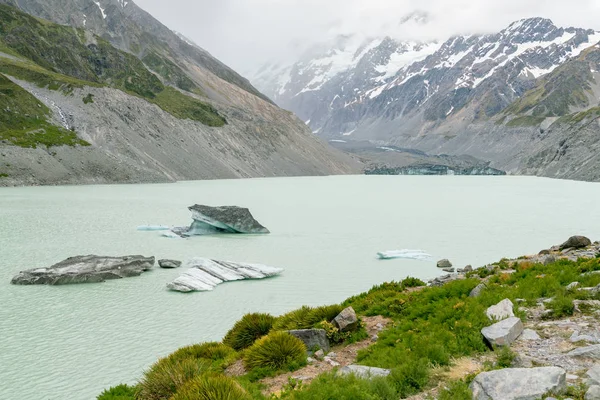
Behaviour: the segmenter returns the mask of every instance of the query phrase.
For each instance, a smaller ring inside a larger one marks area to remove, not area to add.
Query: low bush
[[[430,372],[429,370],[428,359],[421,359],[414,362],[406,363],[402,364],[400,367],[393,369],[390,375],[390,379],[397,391],[403,398],[422,391],[429,381]]]
[[[573,299],[567,296],[559,295],[554,298],[554,299],[545,305],[549,310],[553,310],[549,317],[556,318],[562,318],[572,316],[574,312],[574,306]]]
[[[97,398],[97,400],[135,400],[137,390],[135,387],[124,384],[119,385],[103,391]]]
[[[497,350],[497,367],[503,368],[507,368],[511,367],[512,364],[516,357],[516,355],[510,348],[505,346]]]
[[[327,399],[344,400],[396,400],[400,397],[393,385],[388,379],[384,378],[361,379],[353,375],[343,376],[338,376],[333,373],[327,373],[317,377],[311,384],[298,391],[285,392],[282,397],[297,400],[323,400]]]
[[[314,308],[305,306],[285,314],[277,318],[273,325],[273,329],[280,330],[309,329],[314,327],[322,321],[330,322],[345,308],[340,305],[335,305],[323,306]]]
[[[254,313],[244,315],[225,336],[223,340],[223,343],[238,351],[246,348],[252,345],[259,338],[268,334],[272,327],[275,320],[275,318],[268,314]]]
[[[249,393],[238,383],[232,378],[224,376],[211,376],[207,375],[197,377],[190,381],[178,390],[177,393],[169,400],[251,400]]]
[[[188,358],[180,360],[174,360],[170,358],[163,358],[153,365],[145,374],[139,385],[139,391],[136,397],[139,400],[168,400],[186,383],[210,370],[211,364],[205,360]]]
[[[451,383],[444,389],[439,393],[438,400],[472,400],[472,393],[467,382],[463,381],[456,381]]]
[[[274,370],[294,370],[306,364],[306,347],[301,340],[285,332],[274,332],[256,341],[251,347],[247,349],[244,355],[244,364],[249,371],[256,368],[266,368]]]

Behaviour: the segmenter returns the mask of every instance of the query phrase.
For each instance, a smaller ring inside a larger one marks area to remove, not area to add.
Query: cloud
[[[600,30],[600,2],[596,0],[573,0],[569,2],[562,0],[510,0],[498,1],[474,0],[201,0],[136,0],[137,4],[148,11],[172,29],[180,31],[217,57],[242,73],[252,71],[267,62],[276,61],[293,61],[310,46],[341,34],[352,34],[367,37],[391,36],[400,39],[427,40],[437,39],[442,40],[456,34],[485,33],[496,32],[518,19],[537,16],[551,18],[558,26],[575,26]],[[421,26],[416,24],[400,27],[402,18],[416,10],[421,10],[429,15],[428,24]]]

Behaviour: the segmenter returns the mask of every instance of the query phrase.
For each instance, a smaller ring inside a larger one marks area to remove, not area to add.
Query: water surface
[[[104,388],[124,382],[132,383],[159,357],[187,344],[220,339],[231,325],[245,312],[260,311],[278,314],[305,304],[316,305],[338,302],[382,282],[412,276],[430,278],[439,275],[435,260],[447,257],[458,267],[470,264],[477,266],[503,258],[531,253],[561,242],[572,234],[584,234],[593,239],[600,239],[600,184],[521,177],[407,176],[349,176],[341,177],[295,178],[188,182],[173,184],[11,188],[0,188],[0,400],[93,399]],[[269,264],[287,269],[282,276],[268,280],[227,283],[208,293],[181,294],[166,291],[165,284],[178,275],[178,270],[155,270],[138,277],[96,284],[55,287],[9,285],[11,277],[23,269],[48,266],[70,256],[82,254],[116,255],[137,254],[182,260],[196,256]],[[272,231],[271,235],[198,237],[184,240],[162,238],[157,232],[136,232],[136,225],[187,225],[190,221],[188,206],[195,204],[248,206],[258,220]],[[399,249],[421,249],[433,255],[434,261],[401,260],[377,260],[376,252]]]

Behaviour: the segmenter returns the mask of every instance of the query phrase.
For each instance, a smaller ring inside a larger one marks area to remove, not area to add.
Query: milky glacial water
[[[9,188],[0,188],[0,400],[93,400],[103,389],[120,383],[134,383],[155,360],[187,344],[220,339],[232,324],[245,313],[257,311],[279,314],[303,305],[319,305],[338,302],[382,282],[410,277],[431,278],[440,274],[434,261],[448,257],[458,268],[467,264],[480,266],[498,259],[537,252],[578,233],[600,240],[600,184],[522,177],[410,176],[347,176],[339,177],[295,178],[186,182],[174,184]],[[181,271],[156,269],[139,277],[93,284],[52,287],[9,285],[11,277],[21,270],[46,266],[78,254],[120,255],[135,254],[183,260],[196,256],[267,264],[285,268],[283,275],[269,280],[234,282],[221,285],[212,292],[185,294],[166,291],[165,285]],[[257,219],[271,230],[271,235],[198,237],[182,240],[162,238],[158,232],[136,232],[137,225],[187,225],[191,220],[187,207],[196,203],[212,205],[236,205],[249,207]],[[400,259],[378,260],[377,251],[419,249],[434,256],[431,261]]]

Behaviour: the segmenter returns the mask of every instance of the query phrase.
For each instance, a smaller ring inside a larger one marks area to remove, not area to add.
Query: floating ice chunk
[[[432,259],[432,255],[427,253],[422,250],[415,250],[404,249],[400,250],[395,250],[380,252],[377,253],[377,256],[381,259],[395,259],[399,258],[406,259],[410,259],[428,261]]]
[[[138,232],[139,231],[167,231],[171,229],[167,226],[157,225],[141,225],[137,227]]]
[[[163,237],[175,239],[179,239],[183,238],[182,236],[170,230],[169,231],[165,231],[161,232],[161,236]]]

